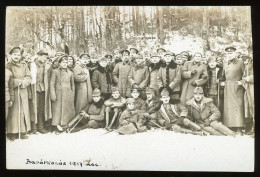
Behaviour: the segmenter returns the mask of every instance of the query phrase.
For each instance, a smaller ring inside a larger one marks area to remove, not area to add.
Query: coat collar
[[[228,61],[228,65],[231,63],[236,64],[238,60],[239,59],[235,58],[233,59]]]
[[[186,104],[191,106],[198,110],[199,111],[201,111],[205,109],[207,103],[213,102],[213,99],[204,97],[203,98],[201,101],[201,105],[200,109],[196,102],[194,98],[193,96],[193,98],[186,102]]]

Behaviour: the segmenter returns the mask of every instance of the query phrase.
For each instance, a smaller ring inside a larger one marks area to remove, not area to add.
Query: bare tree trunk
[[[163,45],[164,43],[164,36],[163,21],[163,11],[162,7],[158,7],[159,19],[159,39],[161,44]]]

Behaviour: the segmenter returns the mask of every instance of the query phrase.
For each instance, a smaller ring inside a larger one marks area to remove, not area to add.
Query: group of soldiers
[[[23,48],[19,47],[12,48],[9,53],[10,57],[6,65],[5,74],[6,131],[8,139],[12,141],[19,138],[27,139],[28,135],[40,133],[45,134],[51,132],[58,134],[65,132],[73,133],[88,128],[105,128],[108,132],[116,131],[120,134],[131,134],[157,128],[164,129],[180,133],[200,135],[228,135],[233,136],[245,134],[254,134],[254,86],[252,53],[248,56],[237,57],[235,46],[228,46],[222,55],[216,55],[211,51],[206,51],[205,54],[196,53],[192,56],[189,52],[184,51],[177,55],[160,47],[155,51],[140,51],[134,47],[122,50],[117,49],[111,54],[107,54],[97,57],[84,53],[79,56],[72,56],[62,52],[57,52],[55,57],[50,57],[47,49],[42,49],[33,57],[27,57]]]

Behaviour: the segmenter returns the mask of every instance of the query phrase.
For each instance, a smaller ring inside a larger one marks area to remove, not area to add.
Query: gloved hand
[[[195,75],[197,72],[197,70],[193,70],[192,72],[191,70],[191,76]]]
[[[207,120],[204,120],[205,124],[205,126],[209,126],[211,122],[209,119],[205,119]]]
[[[197,86],[196,82],[194,80],[191,84],[191,85],[196,86]]]

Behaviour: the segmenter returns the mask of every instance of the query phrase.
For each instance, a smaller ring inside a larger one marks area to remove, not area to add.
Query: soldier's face
[[[135,107],[134,103],[128,103],[127,106],[128,109],[133,110]]]
[[[75,65],[80,65],[81,63],[78,59],[75,63]]]
[[[48,59],[48,55],[39,55],[38,58],[38,62],[39,60],[42,64],[43,63]]]
[[[21,55],[19,51],[19,53],[17,52],[14,53],[13,54],[12,52],[11,57],[14,62],[19,62],[21,58]]]
[[[148,100],[152,100],[152,99],[154,95],[155,94],[150,93],[146,93],[147,99]]]
[[[200,54],[196,54],[194,57],[194,61],[198,63],[199,62],[201,61],[202,57]]]
[[[170,99],[170,97],[168,96],[162,96],[161,101],[165,104],[169,103]]]
[[[98,102],[101,98],[100,96],[92,96],[94,102]]]
[[[112,93],[112,97],[115,99],[117,99],[121,96],[120,95],[119,91],[115,91]]]
[[[68,66],[72,66],[73,64],[73,58],[69,57],[68,58]]]
[[[159,62],[160,61],[160,57],[152,57],[151,60],[152,64],[153,62],[154,64]]]
[[[64,60],[60,63],[60,67],[64,69],[66,69],[68,65],[68,60]]]
[[[136,91],[133,91],[131,94],[132,97],[135,98],[135,99],[139,97],[140,93]]]
[[[217,62],[215,61],[210,61],[212,62],[208,62],[210,63],[208,64],[210,68],[215,68],[217,64]]]
[[[91,62],[94,63],[98,62],[97,61],[97,59],[95,58],[91,58]]]
[[[227,60],[231,60],[235,58],[236,55],[235,52],[227,52],[226,57]]]
[[[108,63],[106,62],[108,61],[103,61],[103,60],[99,62],[100,66],[102,67],[106,67]]]
[[[182,57],[181,56],[177,56],[179,57],[176,57],[175,61],[177,65],[182,65],[183,63]]]
[[[184,55],[182,55],[183,64],[184,63],[187,61],[188,61],[188,57]]]
[[[165,57],[164,55],[164,60],[166,63],[170,63],[172,59],[172,56],[170,55],[166,55]]]
[[[137,64],[141,64],[143,61],[143,59],[141,58],[136,58],[136,62]]]
[[[194,93],[194,97],[195,101],[200,102],[202,99],[204,95],[202,94],[204,93]]]

